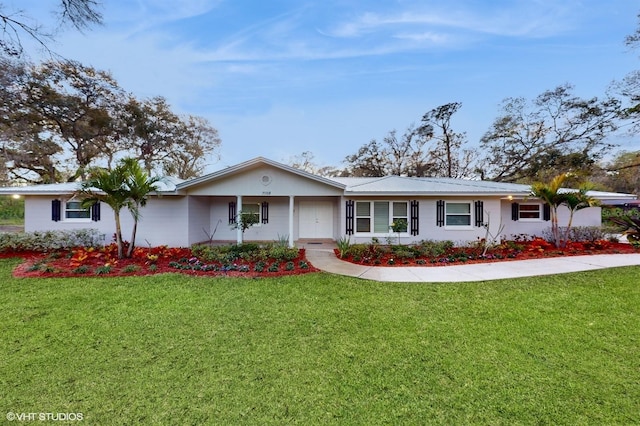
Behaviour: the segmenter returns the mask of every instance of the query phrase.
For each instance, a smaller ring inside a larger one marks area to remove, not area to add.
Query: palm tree
[[[553,241],[556,247],[560,247],[561,243],[561,239],[558,222],[558,207],[564,203],[564,195],[560,191],[564,182],[568,176],[567,174],[562,174],[553,178],[550,183],[536,182],[531,185],[531,191],[532,195],[542,200],[550,206],[550,210],[551,230]]]
[[[131,257],[135,244],[135,238],[137,230],[137,225],[140,219],[140,209],[145,206],[150,193],[158,189],[156,183],[162,179],[156,177],[150,178],[141,167],[136,159],[130,158],[124,158],[113,170],[99,169],[94,170],[90,179],[83,183],[78,193],[83,199],[83,207],[89,207],[97,202],[103,202],[111,207],[114,212],[116,228],[116,240],[118,251],[118,258],[123,258],[123,245],[120,212],[123,208],[127,208],[132,214],[134,221],[131,240],[126,256]]]
[[[118,249],[118,258],[123,258],[123,248],[120,215],[122,208],[128,207],[130,203],[129,195],[124,183],[126,176],[122,167],[117,167],[111,171],[104,169],[93,169],[88,180],[82,183],[81,188],[77,193],[83,198],[82,207],[87,208],[98,202],[102,202],[108,205],[113,210],[115,219],[116,231],[116,241]]]
[[[584,208],[591,207],[597,204],[597,201],[586,193],[591,189],[589,184],[583,184],[577,191],[563,190],[562,186],[566,179],[572,176],[570,173],[555,176],[550,183],[537,182],[531,185],[531,189],[532,195],[544,201],[550,206],[551,214],[551,230],[553,241],[556,247],[561,248],[565,247],[568,241],[573,219],[575,212]],[[569,219],[564,233],[561,234],[558,221],[558,216],[557,209],[562,205],[566,206],[570,210]]]
[[[135,241],[137,230],[137,226],[141,216],[140,209],[146,205],[150,193],[158,190],[157,183],[162,179],[159,177],[150,177],[135,158],[125,158],[121,163],[126,173],[126,179],[125,184],[127,188],[130,201],[128,208],[132,215],[134,220],[131,239],[127,253],[127,257],[131,257],[135,246]]]
[[[588,191],[593,188],[588,184],[583,184],[578,191],[574,191],[565,193],[563,204],[569,209],[570,213],[569,219],[563,240],[566,243],[568,241],[574,215],[576,211],[586,208],[598,205],[598,200],[588,195]]]

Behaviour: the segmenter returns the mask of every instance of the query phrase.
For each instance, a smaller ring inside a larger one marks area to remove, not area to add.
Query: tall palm
[[[558,207],[564,203],[565,195],[560,191],[564,182],[568,176],[567,174],[562,174],[553,178],[551,182],[547,183],[540,182],[536,182],[531,185],[531,191],[532,195],[542,200],[550,206],[551,233],[552,233],[553,242],[557,247],[561,247],[561,239],[558,222]]]
[[[598,205],[598,200],[589,195],[588,196],[588,191],[593,188],[589,184],[585,184],[580,187],[578,191],[572,192],[567,192],[564,196],[563,204],[570,210],[570,214],[568,223],[563,240],[568,241],[574,215],[576,211],[586,208]]]
[[[126,256],[131,257],[134,248],[138,222],[141,216],[140,209],[146,205],[150,193],[158,189],[156,184],[162,179],[155,177],[149,177],[136,160],[131,158],[125,158],[112,170],[99,169],[95,170],[89,180],[83,183],[78,193],[83,199],[83,207],[89,207],[97,202],[103,202],[111,207],[114,212],[116,228],[116,240],[118,251],[118,258],[124,258],[120,211],[126,207],[132,214],[134,221],[131,240]]]
[[[127,253],[127,257],[131,257],[134,249],[138,223],[141,217],[140,209],[146,205],[150,193],[158,190],[157,183],[161,181],[161,177],[150,177],[135,158],[127,158],[122,160],[121,164],[125,171],[126,176],[125,185],[127,189],[130,202],[127,206],[133,217],[134,221],[130,244]]]
[[[87,208],[98,202],[102,202],[108,205],[113,210],[115,219],[116,231],[116,240],[118,251],[118,258],[123,258],[123,251],[122,234],[120,216],[120,211],[124,208],[129,206],[131,201],[127,189],[124,184],[126,178],[125,171],[122,167],[117,167],[111,171],[104,169],[94,169],[90,175],[90,178],[82,184],[78,193],[83,199],[82,206]]]

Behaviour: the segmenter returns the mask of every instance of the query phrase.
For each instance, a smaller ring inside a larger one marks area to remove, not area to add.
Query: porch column
[[[289,247],[294,247],[294,196],[290,194],[289,199]]]
[[[237,231],[237,244],[242,244],[243,240],[243,232],[242,230],[240,217],[242,210],[242,196],[238,194],[236,203],[237,207],[237,210],[236,210],[238,217],[236,217]]]

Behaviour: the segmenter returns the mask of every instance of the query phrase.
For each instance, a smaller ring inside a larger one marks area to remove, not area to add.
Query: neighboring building
[[[549,225],[549,210],[541,201],[531,197],[529,185],[446,178],[416,178],[392,176],[377,178],[328,178],[319,176],[264,158],[255,159],[189,181],[167,180],[142,210],[137,235],[138,244],[186,246],[209,240],[210,235],[216,241],[260,241],[287,238],[292,246],[296,240],[335,240],[347,236],[354,242],[370,242],[374,237],[383,242],[386,237],[397,237],[397,233],[391,231],[392,223],[401,228],[400,235],[403,244],[429,239],[463,242],[484,238],[487,224],[493,234],[503,225],[501,236],[510,237],[517,234],[540,235]],[[61,230],[93,228],[104,234],[108,244],[115,230],[113,212],[104,203],[92,209],[83,209],[74,193],[80,185],[76,183],[0,188],[0,194],[19,194],[25,198],[25,231]],[[576,212],[573,226],[599,226],[601,222],[600,207],[592,207]],[[259,222],[244,233],[232,227],[241,211],[258,214]],[[635,200],[635,195],[592,191],[592,196],[602,201],[626,199]],[[133,222],[128,211],[122,210],[121,215],[125,240]],[[569,211],[563,207],[560,211],[560,224],[566,223]]]

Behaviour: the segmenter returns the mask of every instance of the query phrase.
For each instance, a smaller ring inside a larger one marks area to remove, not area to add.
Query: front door
[[[309,239],[314,238],[320,239],[333,238],[333,203],[330,201],[300,201],[299,206],[299,238]]]

